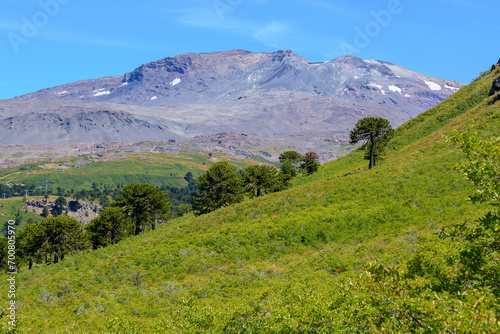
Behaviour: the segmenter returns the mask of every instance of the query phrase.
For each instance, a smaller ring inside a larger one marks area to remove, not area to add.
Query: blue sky
[[[190,52],[206,52],[241,49],[257,52],[290,49],[312,61],[330,60],[347,53],[363,58],[390,61],[425,74],[468,83],[500,58],[500,25],[497,12],[498,1],[446,0],[355,0],[351,1],[329,0],[202,0],[164,1],[150,0],[137,1],[75,0],[0,0],[0,100],[44,88],[79,80],[124,74],[145,63],[169,56]]]

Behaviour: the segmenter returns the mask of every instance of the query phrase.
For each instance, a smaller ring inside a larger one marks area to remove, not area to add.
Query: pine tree
[[[377,160],[380,156],[381,149],[387,145],[394,132],[388,120],[378,117],[366,117],[361,119],[360,119],[350,133],[350,143],[355,144],[360,141],[364,142],[361,148],[370,153],[365,156],[369,162],[369,170],[375,166]]]
[[[300,167],[306,174],[311,174],[317,171],[319,166],[320,166],[319,159],[318,155],[314,152],[312,151],[308,151],[303,158],[303,161]]]
[[[115,206],[122,207],[132,221],[134,235],[137,235],[148,228],[154,230],[159,220],[171,217],[170,202],[168,196],[156,188],[148,184],[133,183],[125,186],[115,200]]]
[[[278,177],[278,172],[276,168],[268,165],[251,165],[243,170],[242,174],[242,178],[244,186],[245,192],[249,194],[251,198],[255,197],[259,197],[271,192],[277,191],[282,189],[282,181]]]
[[[208,171],[201,175],[196,184],[198,191],[193,194],[193,211],[198,215],[208,213],[220,208],[231,204],[243,201],[242,188],[242,180],[236,168],[225,161],[221,161],[214,164]]]
[[[50,211],[47,206],[44,206],[43,209],[41,216],[45,218],[46,218],[50,215]]]

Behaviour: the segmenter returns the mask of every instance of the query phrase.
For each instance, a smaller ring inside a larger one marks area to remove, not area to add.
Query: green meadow
[[[179,187],[188,184],[183,178],[187,172],[191,172],[194,177],[198,177],[214,163],[206,154],[194,154],[184,152],[177,154],[151,153],[140,153],[122,154],[121,160],[111,161],[94,161],[90,159],[82,160],[79,166],[76,159],[67,160],[65,165],[63,160],[53,162],[42,165],[28,164],[13,168],[5,169],[0,172],[0,177],[3,182],[38,186],[43,185],[45,190],[45,181],[49,180],[49,187],[53,189],[60,187],[68,190],[72,188],[83,188],[90,189],[93,183],[108,185],[126,184],[135,182],[142,183],[148,183],[155,186],[166,185]],[[242,169],[252,163],[266,161],[258,157],[254,159],[231,159],[231,163]],[[224,155],[214,154],[213,159],[227,159]],[[62,169],[63,165],[70,167]]]
[[[24,203],[23,198],[20,197],[18,198],[0,199],[0,215],[2,224],[10,220],[18,220],[19,215],[20,213],[22,222],[18,222],[24,225],[27,221],[30,217],[34,222],[40,221],[42,218],[38,215],[32,212],[26,212],[22,210]],[[28,197],[25,199],[31,199],[34,197]]]

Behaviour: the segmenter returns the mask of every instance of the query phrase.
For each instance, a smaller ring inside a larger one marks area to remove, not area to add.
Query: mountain
[[[198,54],[191,53],[166,58],[140,66],[133,71],[122,76],[109,77],[93,80],[86,80],[46,89],[19,97],[18,99],[43,99],[60,98],[66,100],[85,100],[144,106],[162,106],[176,104],[211,104],[245,99],[252,96],[268,93],[294,93],[298,95],[306,95],[338,98],[347,101],[367,100],[380,104],[394,104],[412,101],[417,105],[427,107],[441,101],[462,86],[458,83],[429,77],[387,62],[364,60],[351,56],[344,56],[331,61],[313,63],[289,50],[283,50],[275,52],[254,53],[241,50],[234,50],[227,52],[204,53]]]
[[[474,122],[481,137],[500,136],[499,102],[494,102],[499,93],[488,96],[495,79],[500,76],[499,68],[468,85],[442,103],[405,123],[395,131],[394,146],[376,168],[369,170],[363,152],[357,151],[324,165],[314,175],[294,180],[292,189],[245,201],[199,217],[189,216],[170,221],[153,231],[124,240],[117,244],[100,250],[70,255],[58,264],[36,266],[31,272],[24,266],[17,276],[19,331],[29,333],[143,332],[154,333],[334,333],[398,332],[498,332],[498,293],[464,280],[457,292],[453,292],[458,252],[464,240],[439,239],[437,234],[453,225],[473,222],[483,215],[489,204],[473,205],[466,199],[475,189],[453,166],[464,159],[458,147],[446,142],[444,138]],[[402,273],[406,264],[414,271],[410,276]],[[376,265],[383,267],[379,272],[368,271]],[[7,294],[0,294],[0,301],[8,302]],[[440,280],[428,279],[433,274]]]
[[[127,74],[91,80],[85,80],[45,89],[9,100],[0,101],[0,143],[38,143],[81,142],[159,140],[175,139],[190,140],[197,136],[213,136],[223,132],[245,133],[249,139],[271,143],[273,147],[261,145],[256,149],[244,142],[240,142],[239,154],[248,155],[289,147],[318,149],[323,156],[339,150],[339,143],[346,143],[349,130],[359,118],[370,115],[384,117],[397,126],[437,104],[464,86],[457,82],[430,77],[390,63],[376,60],[364,60],[351,56],[345,56],[326,62],[311,62],[289,50],[258,53],[239,50],[225,52],[205,53],[190,53],[163,59],[143,65]]]

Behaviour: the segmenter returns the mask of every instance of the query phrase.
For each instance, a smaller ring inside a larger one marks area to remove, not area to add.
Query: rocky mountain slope
[[[359,118],[366,116],[379,116],[387,118],[397,126],[435,105],[459,89],[463,85],[457,82],[426,76],[391,63],[345,56],[330,61],[313,63],[289,50],[284,51],[256,53],[240,50],[224,52],[194,54],[190,53],[166,58],[143,65],[124,75],[75,82],[43,90],[0,102],[0,144],[15,144],[118,141],[133,142],[144,140],[191,140],[197,136],[212,136],[222,132],[246,133],[248,139],[275,144],[250,148],[244,142],[240,153],[250,155],[261,151],[291,147],[301,149],[318,148],[323,155],[340,149],[331,144],[346,143],[349,130]]]

